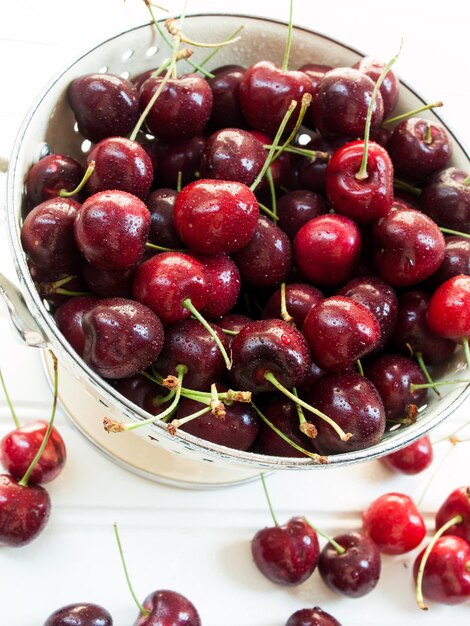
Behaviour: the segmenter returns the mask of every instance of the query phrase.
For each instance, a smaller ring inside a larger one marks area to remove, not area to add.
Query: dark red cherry
[[[324,75],[329,71],[333,69],[331,66],[313,63],[307,63],[300,67],[298,71],[305,73],[309,78],[311,82],[311,87],[310,92],[314,98],[317,94],[319,89],[319,85]]]
[[[86,185],[87,191],[89,195],[108,190],[121,190],[145,200],[149,192],[153,180],[154,174],[152,161],[144,148],[138,143],[123,137],[109,137],[96,144],[87,156],[87,165],[95,161],[95,167]]]
[[[76,188],[82,179],[84,174],[83,167],[74,159],[68,156],[59,154],[51,154],[46,156],[32,166],[28,173],[25,184],[26,190],[26,194],[29,206],[34,207],[47,200],[57,197],[60,190],[72,191]]]
[[[316,288],[306,284],[300,283],[294,283],[286,285],[285,290],[286,306],[288,314],[292,317],[297,327],[301,329],[306,317],[310,310],[324,298],[323,293]],[[270,298],[264,308],[262,314],[263,319],[277,318],[281,317],[281,289],[277,289]]]
[[[65,606],[55,611],[47,619],[44,626],[112,626],[113,622],[112,618],[108,611],[99,605],[88,603],[79,603]]]
[[[301,188],[324,194],[326,185],[326,171],[328,164],[328,159],[324,158],[317,158],[314,160],[308,157],[302,157],[298,163],[298,183]],[[317,133],[312,138],[304,147],[311,150],[324,152],[331,156],[343,145],[350,140],[344,137],[338,138],[326,138]]]
[[[439,530],[443,525],[454,517],[460,515],[462,519],[461,523],[456,523],[445,531],[445,534],[459,537],[470,544],[470,486],[463,486],[452,491],[438,510],[436,514],[436,530]]]
[[[161,323],[157,316],[147,307],[138,302],[122,298],[108,298],[100,301],[83,315],[82,323],[85,340],[82,359],[104,378],[123,378],[133,375],[147,367],[156,360],[163,346],[164,337]]]
[[[311,609],[300,609],[291,615],[285,625],[286,626],[341,626],[341,624],[331,615],[318,607],[315,607]]]
[[[315,285],[335,287],[344,283],[353,276],[358,262],[361,248],[361,235],[358,227],[353,221],[346,217],[338,215],[321,215],[306,223],[298,232],[294,241],[294,253],[295,261],[302,275]]]
[[[137,90],[131,82],[119,76],[109,74],[99,73],[82,76],[72,81],[67,92],[68,99],[78,124],[79,132],[88,139],[95,143],[107,137],[114,136],[126,136],[132,131],[139,117]]]
[[[70,298],[59,306],[55,313],[55,319],[60,331],[78,354],[82,357],[85,340],[82,323],[84,313],[97,304],[99,300],[93,296],[79,296]]]
[[[209,124],[213,129],[232,128],[242,128],[246,123],[240,107],[239,94],[239,89],[241,80],[245,71],[244,67],[236,65],[225,65],[210,71],[214,76],[208,80],[213,96],[213,106]]]
[[[257,532],[251,542],[252,555],[256,565],[263,575],[274,583],[291,586],[300,584],[309,578],[315,569],[317,564],[319,553],[319,544],[317,534],[304,518],[296,517],[288,521],[285,525],[266,528]]]
[[[76,243],[86,260],[100,269],[116,271],[129,269],[135,266],[143,256],[150,226],[150,214],[145,204],[137,197],[124,191],[112,190],[97,193],[89,197],[83,205],[75,220],[74,228]]]
[[[445,239],[438,227],[431,219],[421,212],[411,209],[392,208],[388,215],[378,220],[373,226],[373,239],[375,251],[373,259],[375,267],[380,277],[392,286],[401,287],[411,286],[420,282],[427,278],[436,271],[444,259]]]
[[[311,110],[314,125],[323,136],[343,137],[355,137],[364,135],[366,116],[374,85],[374,81],[359,70],[348,68],[336,68],[326,73],[321,80],[318,88],[318,92]],[[382,121],[384,108],[382,97],[379,93],[373,106],[371,122],[372,129],[379,126]]]
[[[338,374],[329,374],[322,377],[313,385],[307,396],[307,401],[322,412],[326,414],[342,428],[352,434],[349,440],[341,441],[337,434],[330,425],[315,416],[310,416],[309,420],[313,422],[319,432],[314,443],[320,454],[334,454],[363,449],[376,444],[381,440],[385,430],[385,413],[382,401],[376,388],[368,379],[358,374],[346,372]]]
[[[452,155],[452,145],[449,137],[443,125],[436,121],[422,118],[409,118],[398,123],[387,143],[386,147],[394,166],[396,176],[419,183],[423,182],[436,172],[448,166]]]
[[[186,245],[192,250],[209,254],[231,253],[245,246],[253,236],[258,224],[259,210],[257,201],[253,193],[247,186],[237,182],[208,180],[203,179],[189,184],[178,194],[174,209],[174,221],[177,232]]]
[[[247,324],[253,321],[251,318],[245,315],[236,313],[230,313],[216,320],[219,327],[225,330],[231,331],[237,333]],[[226,340],[230,349],[234,338],[237,335],[226,334]]]
[[[289,274],[292,267],[292,247],[287,235],[267,217],[260,216],[252,238],[244,247],[233,254],[233,258],[239,270],[243,284],[258,287],[275,287],[285,280]]]
[[[204,129],[210,117],[212,109],[212,92],[206,79],[196,74],[186,74],[168,81],[150,110],[145,121],[146,125],[152,134],[165,141],[179,141],[199,135]],[[144,82],[140,90],[139,105],[141,112],[145,109],[162,82],[163,77],[153,77]]]
[[[327,213],[327,204],[323,197],[312,191],[298,189],[287,193],[280,197],[277,203],[277,213],[279,218],[277,225],[287,234],[290,239],[294,239],[300,228],[310,220],[322,214]]]
[[[140,613],[133,626],[201,626],[201,621],[197,610],[190,600],[181,594],[170,590],[157,590],[148,595],[142,604],[145,610],[149,611],[149,615],[145,616]]]
[[[445,237],[445,244],[444,259],[438,269],[430,278],[432,285],[436,287],[449,279],[461,274],[470,275],[470,239],[457,236]]]
[[[400,84],[397,75],[390,69],[386,74],[380,86],[380,93],[383,99],[384,113],[384,118],[388,116],[394,109],[398,101]],[[385,66],[385,63],[373,57],[367,56],[359,60],[353,67],[367,75],[376,83],[382,72]]]
[[[10,475],[0,475],[0,545],[15,546],[22,546],[30,542],[40,534],[46,525],[50,515],[51,503],[47,491],[39,485],[23,486]]]
[[[205,268],[209,279],[210,287],[208,301],[204,309],[204,315],[209,319],[215,319],[228,313],[234,306],[238,298],[240,291],[240,274],[236,264],[231,258],[224,254],[218,255],[206,255],[199,253],[192,253],[191,256],[199,261]]]
[[[380,326],[375,316],[362,304],[344,296],[335,296],[325,299],[311,309],[305,320],[302,331],[312,351],[312,358],[320,367],[328,371],[340,371],[354,364],[356,360],[364,356],[376,348],[380,340]]]
[[[159,403],[154,403],[154,399],[159,400],[168,393],[166,388],[158,385],[141,374],[137,374],[130,377],[119,379],[116,384],[116,390],[126,398],[139,407],[155,415],[160,413],[167,408],[168,404],[163,402]]]
[[[380,325],[381,335],[379,343],[376,350],[381,349],[387,344],[393,332],[396,322],[398,310],[398,304],[396,295],[393,289],[385,282],[374,276],[361,276],[350,281],[336,293],[342,295],[362,304],[376,317]]]
[[[82,275],[85,282],[89,289],[95,294],[103,298],[116,297],[123,297],[127,298],[131,297],[133,275],[134,269],[114,271],[97,268],[86,261],[82,264]]]
[[[449,167],[437,173],[427,185],[425,185],[419,197],[419,208],[440,226],[466,233],[470,233],[470,185],[463,183],[469,176],[463,170],[453,167]]]
[[[361,532],[350,532],[335,536],[334,541],[346,551],[340,553],[330,541],[321,551],[318,563],[318,568],[321,578],[329,588],[336,592],[351,598],[358,598],[368,594],[376,587],[380,576],[381,568],[381,560],[379,551],[373,541]]]
[[[303,94],[310,93],[311,87],[311,82],[304,72],[282,70],[269,61],[260,61],[249,67],[245,72],[240,83],[239,94],[242,111],[249,124],[255,129],[272,135],[276,133],[293,99],[300,104]],[[299,104],[291,116],[287,128],[293,128],[298,114]]]
[[[450,279],[441,285],[432,295],[428,305],[427,316],[427,320],[430,330],[441,337],[444,337],[456,341],[467,340],[470,335],[470,276],[463,275],[459,275]]]
[[[43,202],[32,210],[24,220],[21,230],[21,241],[23,248],[33,263],[41,269],[46,270],[50,273],[59,272],[71,272],[78,266],[79,256],[74,237],[74,225],[75,219],[81,209],[79,204],[71,199],[57,197]]]
[[[404,554],[416,548],[422,541],[426,533],[425,525],[422,517],[413,501],[409,496],[399,493],[388,493],[381,496],[369,505],[363,513],[363,526],[364,530],[374,542],[382,553],[391,555]]]
[[[165,247],[176,249],[185,247],[178,235],[174,226],[174,205],[176,200],[177,192],[173,189],[165,188],[161,188],[151,192],[148,197],[146,203],[151,215],[151,222],[149,234],[149,240],[153,243]]]
[[[416,475],[428,468],[431,464],[433,460],[433,450],[432,443],[427,435],[401,449],[384,456],[380,460],[384,466],[393,471],[408,475]]]
[[[157,151],[158,164],[157,179],[159,185],[165,187],[177,187],[179,175],[181,171],[181,184],[185,185],[191,182],[196,178],[199,171],[200,162],[205,143],[205,138],[199,135],[189,139],[162,145],[158,144]]]

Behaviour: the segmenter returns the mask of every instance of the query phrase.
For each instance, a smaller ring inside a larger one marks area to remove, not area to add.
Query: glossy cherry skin
[[[46,200],[54,198],[58,196],[60,190],[72,191],[76,188],[82,179],[84,172],[83,167],[74,159],[68,156],[59,154],[51,154],[46,156],[32,166],[28,173],[25,184],[28,203],[32,208]]]
[[[386,145],[387,150],[393,163],[396,175],[405,179],[420,183],[425,181],[436,172],[448,166],[452,155],[452,144],[445,128],[438,122],[420,118],[409,118],[398,123]],[[430,141],[427,140],[428,126],[430,130]]]
[[[197,610],[190,600],[181,594],[170,590],[157,590],[148,595],[142,604],[145,609],[151,613],[147,616],[139,614],[133,626],[201,626],[201,621]]]
[[[433,460],[433,449],[432,444],[428,436],[424,436],[411,444],[397,451],[380,458],[381,463],[390,470],[407,475],[415,475],[420,473],[429,467]]]
[[[196,319],[186,319],[167,328],[165,332],[165,342],[161,353],[156,365],[157,370],[165,377],[170,374],[177,375],[176,367],[179,363],[187,366],[188,370],[184,377],[184,386],[193,389],[205,391],[209,389],[211,384],[218,381],[225,370],[225,364],[221,353],[213,338],[208,332]],[[216,332],[223,345],[227,347],[226,336],[217,325],[211,324],[212,329]]]
[[[380,325],[381,335],[379,343],[376,350],[380,350],[387,344],[393,332],[396,322],[398,310],[398,304],[395,292],[387,283],[374,276],[365,276],[353,279],[338,291],[336,295],[342,295],[362,304],[376,317]]]
[[[298,283],[287,284],[285,289],[286,307],[288,312],[292,317],[297,327],[301,329],[307,315],[313,307],[321,301],[324,297],[322,292],[316,288],[306,284]],[[277,318],[281,317],[281,289],[277,289],[270,298],[264,308],[262,314],[263,319]]]
[[[360,181],[356,176],[360,170],[364,148],[363,140],[345,144],[335,152],[328,164],[326,172],[326,189],[328,198],[335,211],[352,219],[359,223],[369,223],[387,215],[392,207],[393,199],[393,165],[385,149],[375,142],[369,142],[367,161],[367,177]]]
[[[93,296],[76,296],[68,299],[58,307],[55,313],[55,320],[61,332],[73,348],[80,356],[83,354],[84,344],[85,340],[82,323],[84,313],[97,304],[99,300]]]
[[[127,136],[133,129],[138,119],[139,114],[137,92],[131,82],[118,76],[110,74],[99,73],[82,76],[72,81],[67,92],[68,99],[78,124],[79,132],[86,138],[95,143],[109,136]]]
[[[23,487],[11,476],[4,474],[0,476],[0,545],[15,546],[22,546],[30,542],[40,534],[46,525],[50,516],[51,502],[47,492],[42,486],[36,485]]]
[[[238,333],[244,326],[253,321],[251,318],[246,315],[235,313],[229,313],[216,320],[218,325],[220,328]],[[231,350],[231,347],[233,340],[236,335],[226,334],[224,332],[228,346]]]
[[[388,116],[394,109],[398,101],[400,84],[397,75],[390,69],[385,76],[380,87],[380,93],[382,97],[384,109],[384,118]],[[376,83],[385,66],[385,63],[373,57],[365,56],[352,67],[357,69],[368,76]]]
[[[470,544],[470,487],[464,486],[452,491],[438,510],[436,514],[436,530],[440,529],[443,525],[457,515],[460,515],[463,519],[461,523],[455,524],[445,531],[445,535],[453,535],[461,538]]]
[[[341,626],[341,624],[331,615],[318,607],[315,607],[311,609],[300,609],[291,615],[285,625],[286,626]]]
[[[373,263],[380,277],[394,287],[404,287],[416,284],[432,275],[438,269],[444,258],[445,240],[443,235],[436,224],[424,214],[418,211],[411,209],[392,208],[388,215],[378,220],[373,226],[374,250]]]
[[[323,136],[344,137],[356,137],[364,134],[367,111],[374,86],[374,81],[358,70],[347,68],[336,68],[326,73],[321,80],[315,100],[311,109],[314,125]],[[383,117],[383,104],[382,97],[379,93],[373,106],[371,124],[372,128],[379,126]]]
[[[381,440],[385,430],[385,413],[382,401],[378,392],[371,382],[359,374],[346,372],[339,374],[331,374],[321,377],[312,387],[306,398],[309,403],[327,415],[339,425],[344,431],[353,434],[348,441],[341,441],[338,435],[333,428],[320,418],[309,414],[309,419],[317,428],[318,434],[314,441],[316,447],[320,454],[335,454],[363,449],[376,444]]]
[[[426,364],[435,364],[443,362],[450,358],[455,349],[454,343],[450,340],[439,336],[430,329],[427,319],[427,313],[430,300],[430,296],[426,293],[421,291],[411,291],[401,295],[398,300],[398,312],[397,321],[391,342],[394,347],[402,353],[409,356],[410,352],[409,345],[413,351],[421,353]]]
[[[277,210],[279,219],[277,225],[287,234],[290,239],[294,239],[300,228],[310,220],[318,216],[327,212],[327,204],[323,197],[317,193],[306,190],[295,190],[285,194],[278,199],[277,206]]]
[[[310,355],[307,343],[303,335],[291,325],[281,320],[259,320],[246,325],[232,342],[232,351],[233,363],[231,375],[239,389],[257,392],[273,390],[273,385],[264,378],[265,373],[272,372],[278,381],[288,388],[301,384],[307,373],[310,360]]]
[[[158,164],[157,177],[157,181],[160,186],[167,186],[176,188],[180,171],[181,177],[182,185],[186,185],[194,180],[199,169],[202,152],[205,145],[205,138],[199,135],[177,142],[162,145],[158,144],[157,151]]]
[[[425,566],[422,585],[423,594],[427,599],[447,605],[454,605],[466,602],[470,599],[470,547],[468,543],[459,537],[447,535],[439,537],[433,547]],[[424,549],[416,558],[413,568],[413,574],[416,581],[419,567],[424,553]]]
[[[359,598],[371,592],[377,584],[380,576],[381,568],[381,560],[379,550],[372,540],[360,532],[351,532],[335,536],[334,540],[346,551],[340,555],[331,543],[327,543],[320,553],[318,568],[321,578],[329,588],[336,592],[352,598]]]
[[[194,258],[186,254],[177,252],[165,252],[150,258],[138,267],[135,274],[133,286],[133,295],[136,300],[144,304],[154,311],[164,324],[171,324],[190,316],[190,311],[182,305],[188,297],[197,310],[202,310],[208,301],[211,286],[207,272],[202,264]]]
[[[187,74],[168,81],[150,110],[145,121],[146,125],[152,134],[165,141],[179,141],[199,135],[205,127],[211,115],[213,98],[211,89],[205,78],[195,74]],[[141,112],[145,109],[162,82],[163,77],[153,77],[144,82],[140,90],[139,105]]]
[[[292,267],[292,246],[286,234],[268,218],[264,216],[260,216],[252,238],[244,247],[233,254],[233,258],[239,270],[243,284],[258,287],[275,287],[285,280],[288,276]]]
[[[75,219],[81,209],[77,202],[68,198],[61,198],[57,197],[43,202],[34,208],[26,217],[21,228],[21,241],[23,248],[33,263],[41,269],[46,270],[50,273],[59,272],[72,272],[78,266],[79,256],[74,237],[74,225]]]
[[[123,298],[108,298],[100,301],[93,307],[85,312],[82,319],[82,324],[85,338],[83,353],[83,359],[99,374],[105,378],[115,379],[128,377],[144,369],[156,360],[163,346],[164,338],[162,324],[156,315],[147,307],[138,302]]]
[[[301,188],[324,194],[326,185],[326,171],[329,160],[326,158],[317,158],[313,161],[307,157],[301,157],[298,162],[298,184]],[[338,149],[350,140],[344,137],[336,138],[326,138],[318,133],[313,135],[311,140],[304,147],[310,150],[319,151],[326,153],[331,156]]]
[[[316,286],[325,286],[334,287],[343,284],[353,276],[358,262],[361,248],[361,235],[358,227],[353,221],[346,217],[338,215],[321,215],[306,223],[298,232],[294,241],[294,255],[295,261],[302,275]]]
[[[245,246],[253,236],[258,223],[259,210],[257,201],[253,193],[247,186],[237,182],[208,180],[202,179],[186,186],[178,195],[174,209],[174,221],[177,232],[185,244],[192,250],[209,254],[231,253]]]
[[[204,314],[207,319],[215,319],[226,314],[234,307],[240,292],[240,274],[236,264],[231,258],[224,254],[218,255],[206,255],[199,253],[192,253],[191,256],[200,262],[205,268],[210,284],[208,301],[204,309]]]
[[[118,380],[115,387],[119,393],[139,407],[155,415],[161,413],[168,405],[168,403],[154,403],[154,399],[159,400],[168,393],[167,389],[158,385],[141,374],[137,374],[130,377],[123,378]]]
[[[300,103],[303,94],[310,93],[311,85],[309,78],[303,72],[282,70],[270,62],[260,61],[249,67],[245,72],[240,83],[239,93],[241,108],[246,119],[253,128],[271,135],[275,135],[292,100]],[[289,121],[287,128],[293,128],[298,115],[299,106],[298,104]]]
[[[434,292],[429,302],[427,313],[427,319],[430,330],[441,337],[448,338],[458,342],[470,336],[470,276],[464,275],[459,275],[450,279],[444,283]]]
[[[369,505],[363,513],[363,529],[374,542],[382,553],[391,555],[404,554],[416,548],[422,541],[426,533],[425,525],[422,517],[413,501],[409,496],[399,493],[388,493],[381,496]]]
[[[309,78],[311,82],[311,87],[310,92],[314,98],[318,94],[319,87],[321,80],[325,74],[329,71],[333,69],[331,66],[321,64],[311,63],[307,63],[300,67],[298,71],[305,73]]]
[[[24,425],[6,434],[0,442],[0,461],[9,474],[18,481],[22,479],[33,460],[41,445],[45,436],[48,426],[47,421],[39,420]],[[47,483],[56,478],[62,470],[66,461],[66,450],[64,441],[58,431],[53,428],[45,448],[39,460],[35,466],[29,478],[28,484]]]
[[[176,190],[167,188],[160,188],[150,193],[146,201],[146,203],[151,215],[151,222],[149,234],[149,241],[160,246],[176,249],[185,247],[178,235],[174,226],[174,220],[173,216],[175,203],[177,194]]]
[[[266,528],[257,532],[251,543],[252,554],[255,564],[264,576],[274,583],[291,586],[300,584],[309,578],[316,567],[320,550],[317,534],[303,518],[295,517],[288,521],[285,525]]]
[[[100,269],[85,261],[82,266],[82,277],[89,289],[95,294],[103,298],[118,297],[130,298],[131,296],[133,275],[134,269],[115,271]]]
[[[463,182],[468,176],[467,172],[454,167],[448,167],[434,175],[431,181],[423,189],[419,197],[419,208],[440,226],[466,233],[470,233],[470,185]]]
[[[456,236],[445,237],[446,241],[444,259],[436,272],[429,279],[433,286],[438,286],[449,279],[461,274],[470,275],[470,240],[467,238]]]
[[[213,128],[217,129],[228,128],[240,128],[244,127],[246,123],[240,107],[239,94],[239,88],[241,80],[245,71],[244,67],[236,65],[225,65],[210,71],[215,75],[208,80],[213,96],[213,106],[209,124]]]
[[[123,137],[108,137],[94,146],[87,157],[87,165],[94,161],[96,166],[87,182],[86,188],[89,195],[102,191],[113,190],[121,190],[145,200],[149,192],[154,177],[154,173],[152,161],[144,148],[138,143]]]
[[[303,325],[302,331],[312,351],[312,359],[323,369],[329,371],[340,371],[354,364],[356,360],[364,356],[376,348],[380,340],[380,326],[375,316],[362,304],[344,296],[334,296],[323,300],[310,310]]]
[[[150,214],[145,204],[137,197],[124,191],[112,190],[97,193],[89,197],[85,202],[75,220],[74,228],[76,244],[88,262],[101,269],[116,271],[129,269],[135,266],[143,256],[150,226]]]
[[[57,610],[49,616],[44,625],[45,626],[112,626],[113,622],[112,618],[108,611],[99,605],[88,603],[79,603],[65,606]]]
[[[424,403],[428,390],[420,389],[410,392],[410,383],[422,384],[427,382],[426,377],[417,363],[403,356],[390,354],[381,354],[365,364],[365,374],[376,387],[383,401],[387,420],[400,420],[406,418],[410,411],[409,404],[419,407]]]

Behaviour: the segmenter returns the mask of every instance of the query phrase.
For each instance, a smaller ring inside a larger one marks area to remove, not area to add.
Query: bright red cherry
[[[341,626],[341,624],[331,615],[318,607],[315,607],[311,609],[301,609],[292,614],[284,626]]]
[[[456,489],[449,495],[436,513],[436,531],[440,528],[447,522],[459,514],[463,520],[459,523],[456,523],[445,531],[445,534],[457,536],[463,539],[470,544],[470,487],[464,486]]]
[[[415,475],[425,470],[431,465],[433,458],[433,450],[431,442],[428,436],[426,436],[397,451],[384,456],[380,460],[386,467],[394,471],[408,475]]]
[[[400,84],[397,75],[390,69],[385,76],[379,89],[382,97],[384,109],[384,118],[388,116],[394,109],[398,101]],[[385,63],[373,57],[367,56],[359,60],[352,68],[357,69],[371,78],[376,83],[382,72],[385,66]]]
[[[143,608],[150,613],[145,615],[140,613],[133,626],[201,626],[201,621],[197,610],[191,601],[181,594],[170,590],[159,590],[153,592],[147,596],[142,604]]]
[[[72,191],[78,186],[82,179],[84,174],[83,167],[74,159],[68,156],[57,154],[51,154],[46,156],[32,166],[28,173],[25,183],[27,200],[30,207],[35,207],[46,200],[54,198],[58,196],[60,190]]]
[[[465,340],[467,343],[470,336],[470,276],[464,275],[459,275],[450,279],[441,285],[434,293],[429,302],[427,314],[427,319],[429,327],[434,334],[457,341]]]

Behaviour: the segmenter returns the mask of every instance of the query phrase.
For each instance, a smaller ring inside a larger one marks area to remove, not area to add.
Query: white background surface
[[[290,614],[299,608],[318,605],[335,615],[344,625],[434,625],[448,619],[461,626],[470,622],[470,606],[448,607],[434,605],[426,615],[415,608],[410,573],[413,555],[384,559],[383,573],[377,590],[359,601],[339,598],[325,588],[316,574],[300,587],[290,589],[274,586],[259,575],[251,561],[249,542],[256,530],[271,523],[259,482],[214,492],[190,492],[165,487],[140,479],[111,464],[79,436],[60,413],[58,423],[68,447],[69,459],[64,473],[49,487],[54,508],[48,528],[34,543],[21,549],[0,548],[0,626],[40,626],[52,611],[68,602],[94,601],[107,607],[118,626],[131,625],[137,613],[127,592],[114,541],[112,523],[118,521],[136,591],[141,598],[156,588],[172,588],[185,594],[198,606],[204,626],[283,626]],[[469,136],[467,59],[468,55],[468,12],[464,14],[466,2],[451,0],[444,3],[400,0],[393,2],[333,0],[318,2],[297,0],[294,21],[330,35],[386,60],[393,54],[402,35],[406,41],[396,71],[429,100],[442,99],[446,104],[442,114],[464,142]],[[141,0],[82,0],[76,3],[52,0],[0,1],[0,50],[2,86],[0,105],[0,155],[8,155],[21,120],[40,88],[78,53],[120,30],[147,21],[147,13]],[[375,462],[357,468],[305,474],[278,474],[269,479],[271,493],[280,522],[296,514],[305,514],[330,533],[360,527],[360,511],[376,496],[395,489],[419,498],[432,470],[414,478],[394,477]],[[42,372],[38,353],[16,342],[0,306],[0,362],[21,419],[48,418],[51,396]],[[469,481],[469,443],[456,446],[423,500],[423,509],[429,529],[433,524],[432,514],[452,489]],[[287,20],[288,2],[229,0],[222,2],[190,0],[187,12],[216,11],[251,13]],[[2,216],[0,220],[0,269],[12,279],[13,275]],[[468,402],[434,436],[446,435],[468,419]],[[3,397],[0,401],[0,435],[12,428]],[[448,451],[449,443],[441,443],[436,449],[438,459]]]

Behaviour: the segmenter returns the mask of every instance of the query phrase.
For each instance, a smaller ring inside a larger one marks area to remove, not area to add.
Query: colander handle
[[[28,308],[21,292],[10,280],[0,273],[0,294],[3,298],[6,304],[10,318],[21,340],[29,346],[43,348],[47,347],[48,343],[46,338],[36,322]]]

